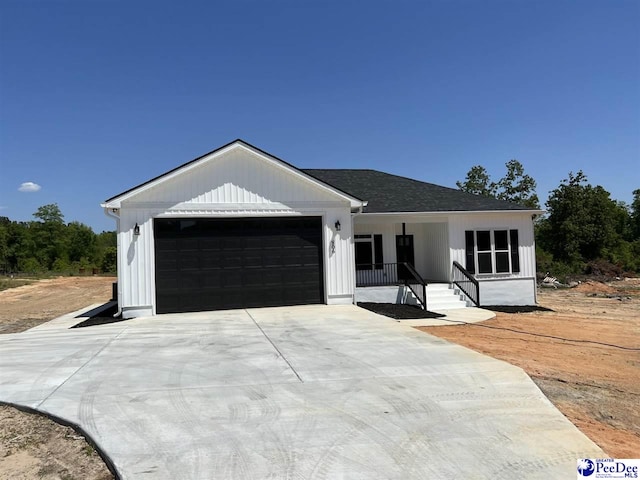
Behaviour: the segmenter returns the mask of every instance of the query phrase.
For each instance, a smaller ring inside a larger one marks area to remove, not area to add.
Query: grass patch
[[[29,279],[7,278],[0,278],[0,291],[31,284],[36,280],[33,279]]]

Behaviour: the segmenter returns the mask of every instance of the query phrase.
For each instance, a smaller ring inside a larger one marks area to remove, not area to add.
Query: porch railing
[[[356,287],[375,286],[386,286],[403,284],[403,282],[398,280],[398,263],[379,263],[377,264],[357,265],[356,272]]]
[[[405,271],[409,274],[405,276],[405,284],[412,292],[417,299],[423,309],[426,311],[427,307],[426,284],[424,280],[411,264],[407,263],[404,263]]]
[[[363,287],[404,285],[413,293],[422,308],[426,310],[427,306],[426,288],[426,284],[424,280],[411,264],[407,263],[381,263],[377,264],[357,265],[356,276],[356,287]]]
[[[471,301],[476,307],[480,307],[480,300],[479,283],[469,272],[456,261],[453,261],[453,282]]]

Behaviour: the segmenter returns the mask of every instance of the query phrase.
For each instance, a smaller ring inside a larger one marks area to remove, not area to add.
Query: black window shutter
[[[383,264],[384,262],[383,257],[382,238],[382,234],[374,234],[374,253],[375,269],[383,269]]]
[[[465,251],[466,263],[465,267],[468,272],[475,274],[476,269],[475,267],[474,246],[475,248],[474,231],[465,231]]]
[[[520,271],[519,259],[518,242],[518,230],[510,230],[510,248],[512,268],[512,273],[519,273]]]

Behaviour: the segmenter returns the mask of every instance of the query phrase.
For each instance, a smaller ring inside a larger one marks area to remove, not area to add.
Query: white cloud
[[[33,182],[25,182],[21,184],[21,185],[18,189],[19,191],[24,192],[36,192],[40,190],[41,186]]]

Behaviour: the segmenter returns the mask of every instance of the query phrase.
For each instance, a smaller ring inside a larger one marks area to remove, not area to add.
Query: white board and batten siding
[[[421,232],[423,240],[421,251],[422,264],[420,272],[425,279],[440,281],[449,279],[451,267],[450,254],[447,223],[430,223],[421,224]]]
[[[447,219],[445,215],[422,216],[418,217],[414,215],[380,216],[363,214],[355,216],[355,234],[382,234],[383,259],[385,263],[397,263],[396,246],[396,236],[402,235],[402,224],[405,223],[405,234],[414,236],[414,256],[416,270],[427,280],[450,281],[451,267],[449,251]]]
[[[319,185],[302,174],[247,148],[237,146],[217,155],[215,159],[188,166],[178,175],[172,176],[161,182],[153,183],[127,198],[124,194],[120,204],[118,240],[119,301],[121,308],[127,316],[155,315],[155,250],[153,224],[153,218],[203,218],[319,216],[323,218],[324,289],[326,304],[352,304],[355,286],[353,269],[354,259],[351,225],[351,205],[349,200]],[[141,234],[136,237],[132,231],[137,223]],[[335,231],[335,221],[340,221],[341,231]]]
[[[465,266],[465,230],[518,230],[518,249],[520,264],[520,272],[513,274],[477,274],[476,277],[480,283],[481,305],[536,305],[536,280],[535,247],[533,222],[531,213],[507,212],[502,211],[498,213],[483,212],[464,214],[452,214],[449,218],[449,237],[451,253],[451,262],[456,261]]]

